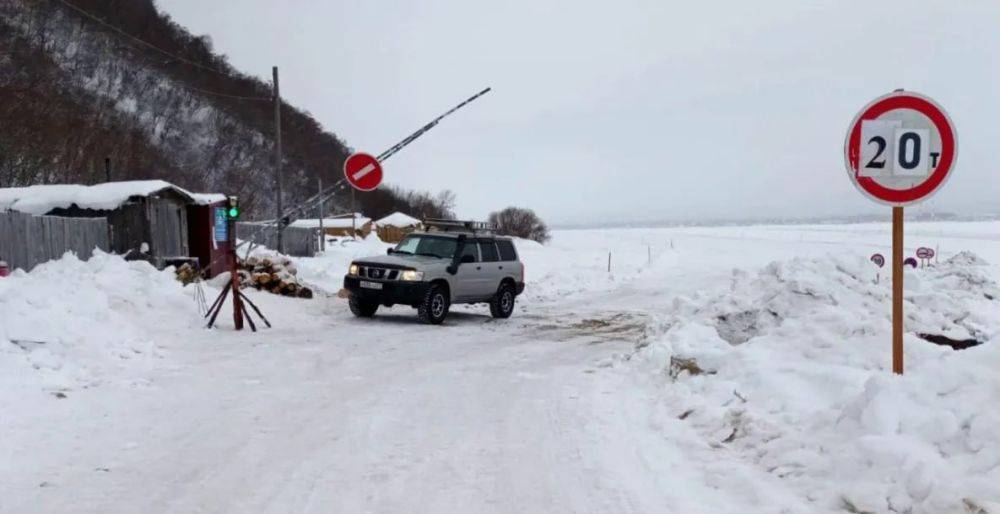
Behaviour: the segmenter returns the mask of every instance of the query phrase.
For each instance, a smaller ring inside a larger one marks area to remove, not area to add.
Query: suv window
[[[496,241],[499,251],[500,261],[517,261],[517,256],[514,247],[513,242],[508,240],[498,240]]]
[[[453,257],[457,248],[457,241],[453,238],[435,236],[419,235],[408,235],[393,249],[397,252],[406,254],[427,255],[450,259]]]
[[[462,257],[467,256],[465,255],[470,255],[474,258],[474,262],[479,262],[479,257],[478,246],[471,242],[464,245],[462,253]]]
[[[482,262],[495,262],[499,260],[498,255],[497,248],[493,241],[480,241],[479,246],[482,257]]]

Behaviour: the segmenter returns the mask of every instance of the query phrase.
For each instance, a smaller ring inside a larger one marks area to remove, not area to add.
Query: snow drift
[[[30,273],[19,271],[0,281],[0,374],[3,378],[3,387],[13,389],[40,387],[52,391],[94,386],[108,380],[138,380],[162,355],[163,350],[152,341],[160,323],[188,325],[186,318],[196,321],[196,310],[190,298],[170,271],[160,272],[144,261],[126,262],[121,257],[97,251],[86,263],[69,253],[61,259],[40,265]]]
[[[772,263],[756,273],[735,269],[728,288],[676,300],[660,325],[662,335],[640,351],[639,360],[670,382],[664,389],[669,414],[696,431],[708,446],[757,466],[797,492],[819,512],[907,512],[935,514],[987,508],[1000,475],[1000,416],[990,407],[1000,391],[1000,348],[990,342],[1000,330],[998,288],[977,256],[964,253],[938,266],[910,271],[906,277],[906,375],[890,375],[891,285],[887,279],[876,285],[874,267],[864,260],[796,259]],[[917,332],[986,342],[980,346],[959,352],[918,338]]]

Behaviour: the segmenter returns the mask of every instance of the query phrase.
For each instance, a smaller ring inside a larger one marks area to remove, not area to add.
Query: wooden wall
[[[75,253],[81,259],[88,259],[96,248],[106,252],[110,251],[109,226],[106,218],[69,218],[50,216],[36,216],[15,212],[0,212],[0,260],[5,260],[12,269],[19,268],[30,271],[37,264],[62,257],[67,251]]]
[[[319,244],[318,229],[295,227],[285,227],[283,234],[283,241],[286,255],[301,257],[312,257],[318,252]],[[276,231],[274,227],[252,222],[238,222],[236,232],[238,240],[248,240],[273,250],[277,249]]]

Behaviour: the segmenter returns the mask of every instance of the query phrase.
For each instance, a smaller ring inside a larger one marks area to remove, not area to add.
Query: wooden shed
[[[418,219],[398,211],[374,222],[379,239],[388,243],[398,243],[406,235],[420,227],[421,221]]]
[[[128,258],[147,260],[159,267],[190,259],[188,207],[199,202],[192,193],[162,180],[113,182],[89,186],[81,185],[44,185],[4,189],[0,197],[0,209],[22,212],[30,214],[78,218],[106,218],[109,226],[109,244],[112,252],[124,255]]]
[[[373,221],[369,218],[364,216],[360,213],[349,213],[322,219],[322,225],[324,234],[328,236],[341,237],[350,237],[357,236],[363,238],[367,237],[371,233],[374,228]],[[320,219],[300,219],[293,222],[289,227],[317,229],[320,229]]]

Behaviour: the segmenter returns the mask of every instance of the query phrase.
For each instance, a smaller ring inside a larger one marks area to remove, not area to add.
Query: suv
[[[494,236],[491,226],[482,223],[447,221],[424,221],[426,231],[407,234],[396,247],[388,249],[388,255],[364,258],[352,262],[344,279],[344,288],[350,292],[349,305],[353,315],[372,318],[380,305],[389,306],[396,304],[410,305],[418,310],[418,318],[425,323],[440,324],[446,318],[451,304],[489,303],[493,318],[508,318],[513,312],[515,297],[524,291],[524,269],[511,238]]]

